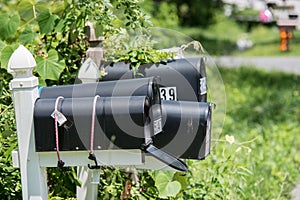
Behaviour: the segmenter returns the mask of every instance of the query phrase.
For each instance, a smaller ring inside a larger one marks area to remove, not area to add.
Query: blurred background
[[[179,0],[145,0],[142,7],[148,14],[152,16],[152,23],[157,26],[175,29],[201,42],[209,53],[215,55],[255,56],[278,56],[283,55],[285,56],[300,55],[300,21],[298,17],[300,10],[300,1],[296,0],[215,0],[187,1]],[[288,44],[283,44],[281,37],[286,38]],[[280,33],[280,29],[287,31],[286,36]]]

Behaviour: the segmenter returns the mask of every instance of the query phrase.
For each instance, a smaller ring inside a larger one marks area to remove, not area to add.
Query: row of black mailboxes
[[[100,81],[106,81],[126,79],[130,79],[138,77],[160,77],[160,88],[161,98],[165,100],[197,101],[202,102],[207,102],[206,68],[205,63],[203,57],[194,57],[192,58],[177,59],[167,63],[149,64],[145,64],[140,66],[136,72],[130,68],[130,64],[126,64],[123,62],[115,63],[111,64],[107,63],[103,63],[102,66],[107,74]]]
[[[196,159],[203,159],[209,154],[210,148],[211,104],[204,102],[181,100],[181,89],[179,90],[177,86],[162,84],[163,77],[157,78],[151,77],[112,81],[108,81],[109,74],[113,74],[108,71],[107,81],[92,83],[50,87],[46,87],[41,90],[40,97],[36,102],[34,114],[36,147],[36,151],[55,151],[57,142],[59,141],[59,150],[66,151],[88,150],[92,147],[94,150],[117,149],[135,149],[137,148],[145,150],[145,146],[150,145],[156,149],[179,158]],[[176,88],[177,101],[161,100],[162,88],[168,91],[171,87]],[[56,139],[56,127],[53,118],[54,111],[58,111],[65,119],[62,125],[57,127],[58,137]],[[197,91],[193,96],[205,95],[199,91],[202,76],[197,76],[198,81],[195,81]],[[90,133],[93,126],[94,134]],[[95,119],[93,119],[93,110]]]

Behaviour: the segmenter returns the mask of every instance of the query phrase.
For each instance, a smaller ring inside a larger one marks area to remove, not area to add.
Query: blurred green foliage
[[[178,15],[180,19],[180,25],[185,26],[197,26],[206,27],[215,22],[215,15],[218,11],[222,10],[223,3],[219,0],[205,0],[199,1],[187,0],[189,1],[183,0],[175,0],[170,2],[176,2],[178,13]]]
[[[161,1],[157,2],[152,0],[143,0],[141,4],[142,9],[150,16],[152,16],[151,21],[153,24],[155,26],[167,28],[173,28],[178,26],[179,24],[179,20],[177,8],[175,2],[167,1]]]
[[[159,26],[167,28],[173,28],[177,26],[181,26],[190,27],[190,26],[197,27],[201,27],[205,28],[212,24],[216,22],[215,18],[217,13],[223,11],[223,2],[220,0],[203,0],[199,1],[187,0],[160,0],[156,1],[150,0],[145,0],[142,5],[143,9],[150,15],[152,16],[152,20],[156,26]]]

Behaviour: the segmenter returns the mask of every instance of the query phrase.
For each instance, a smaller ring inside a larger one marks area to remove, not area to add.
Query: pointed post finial
[[[91,58],[88,58],[83,64],[80,68],[79,70],[78,77],[82,82],[82,83],[97,82],[99,80],[100,76],[99,68],[98,67],[95,63]]]
[[[35,66],[36,66],[36,62],[30,51],[27,49],[22,45],[20,45],[13,53],[10,58],[8,64],[8,72],[11,73],[16,77],[28,77],[32,76],[32,71]]]

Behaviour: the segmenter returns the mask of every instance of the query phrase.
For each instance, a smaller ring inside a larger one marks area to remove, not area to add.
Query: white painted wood
[[[96,82],[98,81],[100,77],[100,73],[99,68],[91,58],[88,58],[83,64],[80,68],[79,70],[78,77],[82,82],[83,83],[87,83]]]
[[[13,73],[14,77],[9,86],[12,90],[16,121],[17,128],[19,159],[19,164],[21,173],[22,195],[24,200],[31,199],[47,199],[48,197],[46,174],[45,168],[40,167],[38,154],[35,151],[35,144],[33,122],[33,116],[34,104],[38,96],[38,79],[32,75],[32,70],[36,65],[34,58],[28,50],[24,46],[20,46],[12,55],[9,61],[9,71]]]
[[[98,183],[100,179],[100,169],[89,169],[86,165],[78,165],[77,170],[77,177],[82,183],[81,187],[77,186],[76,189],[76,196],[78,200],[82,200],[86,199],[97,200],[98,192],[98,185],[91,181],[92,176],[94,180],[98,179]],[[99,69],[100,61],[103,56],[103,52],[102,48],[96,47],[90,47],[87,51],[87,59],[80,68],[78,76],[82,83],[90,83],[99,81],[100,77],[100,73]],[[90,34],[90,39],[95,40],[95,32],[93,28],[93,24],[89,24],[90,28],[91,36]],[[87,159],[86,154],[85,152],[85,159]],[[96,156],[98,160],[99,156]],[[97,61],[98,65],[95,63]]]
[[[20,168],[19,159],[19,155],[17,150],[13,150],[12,153],[12,163],[14,168]]]
[[[139,149],[135,149],[133,150],[98,150],[94,151],[97,161],[100,166],[117,166],[138,165],[143,165],[143,155]],[[94,165],[94,162],[88,159],[89,153],[88,151],[60,151],[60,155],[61,159],[65,162],[65,166],[86,166],[90,164]],[[40,159],[39,162],[42,167],[57,167],[57,155],[55,151],[52,152],[39,152]]]

